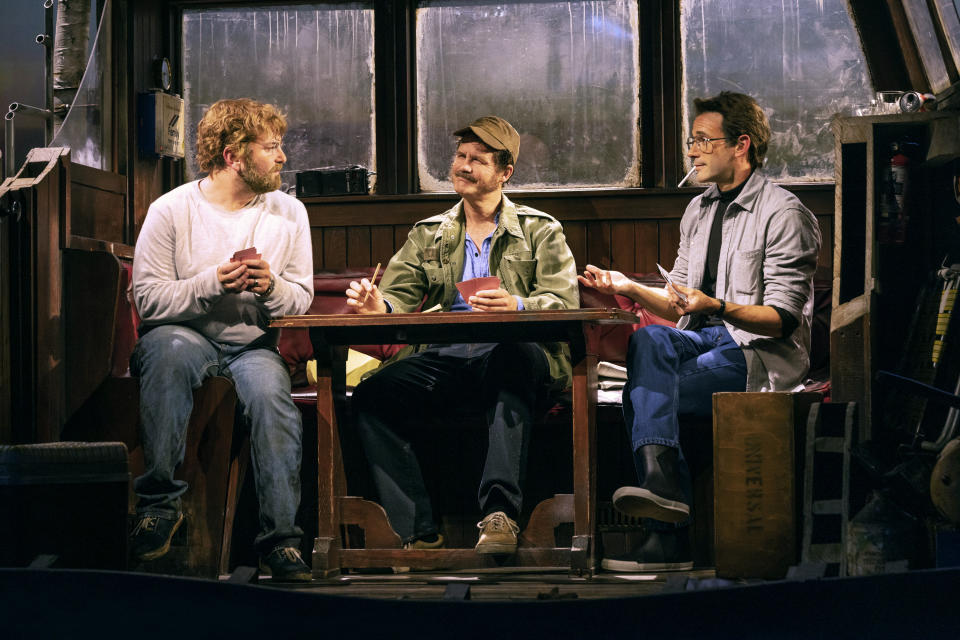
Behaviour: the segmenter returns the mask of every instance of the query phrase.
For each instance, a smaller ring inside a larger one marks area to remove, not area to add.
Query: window
[[[844,0],[798,0],[788,3],[752,0],[684,0],[681,10],[685,131],[681,135],[686,136],[693,119],[693,98],[715,95],[725,89],[752,95],[766,111],[772,128],[772,137],[764,167],[766,173],[775,179],[798,181],[834,180],[834,141],[829,126],[830,118],[837,113],[852,115],[854,105],[869,103],[873,96],[860,44]]]
[[[447,176],[455,142],[451,132],[482,115],[497,115],[509,120],[521,135],[520,152],[510,186],[529,188],[601,186],[636,186],[639,182],[639,135],[638,8],[636,0],[610,0],[587,2],[500,2],[431,0],[418,3],[416,55],[419,176],[422,191],[453,190]]]
[[[296,171],[324,166],[358,164],[374,170],[373,31],[372,2],[283,6],[187,9],[183,10],[182,57],[188,179],[196,178],[195,148],[196,126],[206,109],[220,98],[247,97],[277,105],[287,116],[288,130],[283,143],[288,160],[284,182],[291,184]]]
[[[78,52],[70,49],[70,38],[65,38],[65,44],[56,44],[57,49],[62,46],[82,71],[82,78],[73,96],[66,90],[58,97],[55,84],[55,96],[69,105],[67,112],[48,146],[63,146],[71,148],[71,162],[109,171],[113,169],[113,158],[110,152],[112,141],[110,80],[111,21],[103,18],[110,15],[110,2],[104,2],[99,21],[96,16],[96,7],[92,5],[87,44],[89,57],[84,56],[85,65],[74,57]],[[73,25],[81,30],[70,34],[78,38],[73,44],[82,43],[87,26],[81,22]],[[64,26],[64,33],[70,33],[69,19]]]

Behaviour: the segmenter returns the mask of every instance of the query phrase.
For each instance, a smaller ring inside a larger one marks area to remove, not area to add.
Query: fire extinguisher
[[[909,217],[906,213],[904,205],[909,179],[910,158],[903,151],[903,144],[899,142],[892,142],[889,147],[890,157],[883,173],[882,188],[880,202],[880,211],[881,241],[903,242],[905,237],[905,228]]]

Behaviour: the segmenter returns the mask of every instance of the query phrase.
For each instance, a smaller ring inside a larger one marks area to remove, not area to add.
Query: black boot
[[[690,533],[689,526],[667,531],[658,531],[650,530],[640,547],[629,551],[624,555],[602,559],[602,568],[609,571],[634,572],[684,571],[693,569],[692,554],[689,537]]]
[[[676,523],[688,519],[690,512],[689,505],[680,485],[679,476],[679,452],[678,448],[661,445],[645,445],[638,450],[644,469],[644,479],[641,487],[621,487],[613,495],[613,505],[619,511],[630,516],[651,518],[657,520]]]

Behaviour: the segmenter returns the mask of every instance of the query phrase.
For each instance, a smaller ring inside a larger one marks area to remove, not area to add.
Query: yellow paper
[[[358,385],[364,373],[379,367],[380,361],[372,357],[349,348],[346,366],[346,383],[347,387],[354,387]],[[306,365],[306,373],[308,384],[315,385],[317,381],[317,367],[315,359],[310,359]]]

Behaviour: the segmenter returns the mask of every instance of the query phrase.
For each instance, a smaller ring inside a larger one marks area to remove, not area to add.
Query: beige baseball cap
[[[494,149],[510,151],[512,158],[512,163],[516,164],[519,153],[519,135],[512,125],[505,120],[496,116],[484,116],[477,119],[468,125],[454,132],[453,136],[462,136],[471,131],[479,137],[485,144]]]

